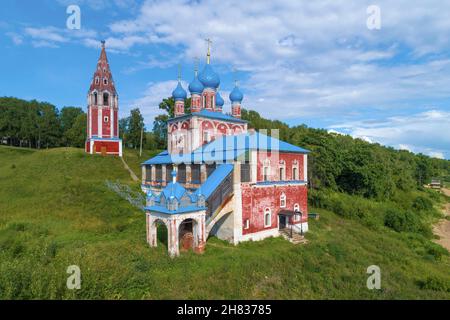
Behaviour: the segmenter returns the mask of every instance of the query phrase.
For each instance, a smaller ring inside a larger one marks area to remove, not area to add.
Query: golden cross
[[[210,38],[208,38],[204,40],[207,42],[208,49],[207,54],[207,64],[210,64],[210,48],[212,41]]]

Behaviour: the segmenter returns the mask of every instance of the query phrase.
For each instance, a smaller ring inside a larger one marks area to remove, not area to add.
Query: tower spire
[[[204,40],[207,42],[207,61],[206,59],[207,64],[210,64],[210,48],[212,41],[210,38],[208,38]]]
[[[181,82],[181,64],[179,64],[178,67],[178,76],[177,79],[178,77],[178,82]]]

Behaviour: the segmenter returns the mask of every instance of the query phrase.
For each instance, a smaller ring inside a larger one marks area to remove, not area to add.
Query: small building
[[[175,101],[175,115],[167,123],[169,149],[142,163],[142,189],[147,195],[146,213],[147,221],[147,240],[150,246],[157,246],[156,227],[158,222],[165,224],[168,231],[168,250],[171,256],[178,256],[180,248],[192,248],[198,252],[203,252],[208,236],[213,235],[234,244],[245,241],[279,236],[283,231],[302,233],[308,231],[307,182],[307,156],[309,151],[260,132],[249,130],[247,122],[241,119],[241,103],[244,97],[237,83],[229,96],[231,103],[231,115],[222,113],[224,101],[219,92],[220,77],[212,68],[208,49],[207,62],[200,74],[195,71],[194,78],[189,86],[192,101],[190,112],[186,114],[184,102],[187,96],[180,79],[172,94]]]
[[[441,187],[441,181],[437,179],[432,179],[430,185],[431,188],[436,189],[440,189]]]

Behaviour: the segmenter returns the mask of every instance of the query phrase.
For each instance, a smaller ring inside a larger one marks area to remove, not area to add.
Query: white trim
[[[279,236],[279,232],[278,228],[273,228],[269,229],[257,232],[246,234],[241,236],[239,240],[239,242],[250,241],[258,241],[271,237],[275,237]]]
[[[103,136],[103,122],[102,113],[103,113],[101,108],[98,108],[98,129],[97,136],[102,138]]]
[[[114,137],[114,111],[112,106],[110,109],[110,117],[111,121],[110,122],[110,126],[111,130],[110,131],[110,136],[113,137]]]
[[[286,204],[287,200],[286,195],[284,192],[280,195],[280,208],[286,208]]]
[[[267,207],[267,208],[264,209],[264,227],[267,228],[272,226],[272,214],[271,209]],[[268,215],[269,217],[269,224],[267,224],[266,216]]]
[[[307,170],[308,170],[307,165],[307,154],[304,154],[304,160],[303,158],[304,164],[304,181],[308,181]]]

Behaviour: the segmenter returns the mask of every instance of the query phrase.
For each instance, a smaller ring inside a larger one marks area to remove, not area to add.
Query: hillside
[[[132,182],[119,159],[86,155],[81,149],[63,148],[38,151],[0,146],[0,299],[44,298],[63,299],[134,299],[193,298],[198,299],[231,298],[318,299],[357,298],[370,299],[429,298],[450,299],[450,258],[428,239],[420,234],[394,231],[385,227],[375,228],[365,221],[339,215],[324,209],[310,209],[320,213],[320,220],[311,220],[307,246],[295,246],[280,238],[244,243],[235,247],[215,238],[208,239],[205,255],[184,253],[177,260],[168,258],[165,248],[150,249],[145,242],[145,215],[106,185],[107,180],[130,186],[132,192],[139,190],[139,185]],[[366,287],[367,267],[374,264],[380,266],[382,275],[382,290],[369,291]],[[67,270],[68,265],[79,265],[82,273],[81,290],[71,291],[66,288]],[[133,154],[125,153],[134,171],[138,167],[139,159]]]

